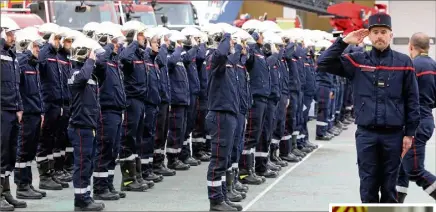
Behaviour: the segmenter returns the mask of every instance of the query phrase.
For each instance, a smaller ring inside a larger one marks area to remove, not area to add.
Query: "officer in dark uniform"
[[[417,82],[412,61],[408,56],[390,49],[389,45],[392,37],[390,16],[384,13],[378,13],[369,17],[369,29],[362,29],[350,33],[344,38],[338,38],[334,44],[321,55],[318,61],[318,72],[329,72],[336,75],[348,78],[353,81],[356,118],[355,122],[358,126],[356,133],[356,144],[360,181],[360,194],[362,203],[398,203],[396,185],[402,156],[410,149],[414,135],[419,124],[419,96]],[[361,43],[368,35],[373,45],[372,51],[341,55],[348,45]]]
[[[44,196],[46,196],[46,192],[40,191],[35,189],[32,184],[32,175],[31,164],[36,155],[42,119],[42,101],[40,93],[40,85],[38,67],[38,60],[39,48],[42,43],[42,36],[39,41],[37,36],[31,37],[29,32],[29,40],[22,40],[19,44],[20,47],[26,48],[24,52],[18,54],[18,62],[20,66],[20,91],[24,107],[23,120],[20,124],[20,129],[22,133],[19,133],[18,139],[17,156],[14,173],[14,181],[17,186],[17,198],[28,199],[40,199]]]
[[[95,73],[99,81],[99,101],[101,109],[96,135],[97,149],[94,157],[93,184],[93,198],[99,200],[115,200],[125,197],[125,193],[116,191],[113,184],[115,166],[116,166],[115,160],[118,156],[119,149],[118,149],[121,137],[122,123],[122,114],[126,107],[126,98],[124,90],[123,81],[118,62],[118,38],[113,35],[103,35],[100,39],[108,42],[101,43],[105,51],[104,54],[100,55],[96,63],[96,68]]]
[[[1,143],[1,151],[0,196],[0,207],[1,211],[12,211],[16,208],[26,208],[27,206],[26,202],[18,201],[13,198],[10,189],[10,181],[9,177],[13,170],[16,161],[17,143],[17,138],[19,131],[19,125],[22,121],[23,111],[23,105],[19,89],[20,81],[20,71],[16,57],[16,53],[12,48],[15,42],[15,36],[14,31],[19,29],[18,26],[5,26],[2,19],[0,42],[1,77]]]
[[[126,97],[127,108],[124,112],[123,128],[121,131],[121,150],[119,155],[122,178],[121,191],[136,191],[141,192],[146,190],[155,183],[151,184],[139,182],[142,178],[138,180],[137,165],[137,157],[139,157],[139,149],[143,134],[144,129],[145,109],[144,102],[147,96],[148,86],[148,76],[146,70],[146,65],[144,61],[145,57],[144,48],[145,50],[146,39],[144,35],[145,27],[141,26],[129,28],[126,36],[129,43],[120,54],[119,57],[121,68],[125,78],[123,79]],[[136,22],[137,21],[133,21],[129,23]]]
[[[160,80],[161,84],[161,101],[157,118],[156,132],[155,141],[153,161],[153,170],[156,174],[164,176],[173,176],[176,174],[176,170],[168,169],[164,163],[165,157],[165,152],[166,142],[168,137],[169,121],[169,113],[171,98],[171,85],[168,70],[168,46],[170,45],[170,41],[167,35],[162,35],[160,42],[159,52],[155,60],[160,70],[161,76]]]
[[[72,96],[71,115],[68,130],[68,136],[72,143],[74,150],[74,168],[73,172],[74,202],[75,211],[100,211],[104,209],[104,204],[95,202],[90,195],[91,191],[91,178],[93,171],[93,154],[95,146],[95,137],[100,110],[100,106],[98,96],[98,82],[94,71],[96,60],[96,56],[93,49],[88,55],[89,49],[78,47],[73,50],[72,60],[78,61],[73,70],[72,75],[68,80]],[[80,40],[75,41],[80,43]],[[87,38],[87,40],[94,41]]]
[[[435,127],[432,111],[436,106],[436,63],[432,58],[427,55],[430,47],[430,41],[429,36],[423,33],[415,33],[411,38],[409,48],[410,55],[413,59],[419,88],[420,112],[421,121],[416,133],[414,142],[412,144],[412,150],[407,152],[403,160],[397,185],[398,197],[399,202],[404,202],[407,192],[409,181],[413,181],[428,194],[436,200],[436,176],[425,169],[424,165],[426,142],[432,137]]]
[[[229,159],[231,154],[237,123],[237,116],[239,112],[240,104],[239,98],[238,79],[235,68],[239,61],[242,48],[231,55],[231,49],[234,44],[229,33],[226,33],[214,54],[207,58],[207,67],[209,75],[208,80],[208,96],[213,98],[208,98],[208,108],[209,112],[206,116],[206,124],[208,131],[212,138],[211,141],[212,154],[207,173],[207,185],[211,211],[233,211],[242,210],[242,206],[233,203],[228,200],[226,185],[226,172],[231,166]]]

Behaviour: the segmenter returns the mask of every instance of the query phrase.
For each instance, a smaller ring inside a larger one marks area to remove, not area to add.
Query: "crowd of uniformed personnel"
[[[247,21],[241,29],[224,24],[210,24],[201,28],[187,27],[181,31],[169,30],[163,27],[149,28],[138,21],[130,21],[121,26],[110,23],[88,23],[83,29],[83,33],[51,23],[19,30],[18,26],[2,23],[1,57],[2,63],[2,83],[1,210],[5,211],[27,206],[25,202],[14,199],[10,191],[9,176],[14,172],[14,181],[17,186],[16,197],[20,199],[41,199],[47,195],[43,190],[61,190],[69,187],[68,182],[73,182],[75,210],[104,210],[104,204],[93,200],[116,200],[127,197],[125,191],[143,192],[152,187],[166,176],[175,176],[177,171],[184,171],[208,161],[207,182],[210,210],[227,211],[242,210],[242,206],[235,203],[244,200],[249,189],[248,185],[258,185],[278,176],[281,168],[298,161],[318,147],[309,140],[307,125],[312,102],[316,102],[316,140],[330,140],[353,122],[353,90],[350,78],[336,76],[325,71],[318,72],[315,60],[331,43],[318,50],[315,44],[282,32],[267,22]],[[36,159],[39,175],[39,189],[33,187],[31,165]],[[119,162],[122,176],[120,191],[116,190],[113,181],[117,162]],[[365,52],[360,44],[348,46],[344,53]]]

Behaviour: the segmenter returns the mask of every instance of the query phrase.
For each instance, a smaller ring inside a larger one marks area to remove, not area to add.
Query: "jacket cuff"
[[[416,127],[407,127],[405,128],[405,132],[404,136],[415,136],[416,132]]]

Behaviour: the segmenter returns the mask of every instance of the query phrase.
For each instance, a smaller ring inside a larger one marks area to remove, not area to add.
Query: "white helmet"
[[[275,45],[279,45],[283,44],[283,42],[280,36],[272,31],[267,31],[263,33],[264,39],[264,43],[275,44]]]
[[[84,33],[87,37],[92,38],[94,37],[94,33],[97,28],[98,28],[99,24],[100,23],[94,22],[90,22],[88,23],[84,26],[82,32],[83,30],[83,35]]]
[[[16,51],[18,52],[22,52],[26,50],[32,50],[33,46],[28,44],[34,43],[40,46],[44,44],[45,40],[39,35],[38,30],[34,27],[28,27],[21,30],[17,31],[16,36]]]
[[[124,41],[125,38],[120,29],[110,22],[103,22],[96,28],[95,32],[94,39],[99,42],[102,46],[106,45],[109,41],[116,40],[120,42]]]
[[[19,30],[20,28],[16,22],[12,19],[5,15],[1,14],[1,21],[0,26],[2,30],[2,33],[4,30],[5,34],[7,32]]]
[[[259,28],[258,26],[259,32],[271,31],[275,33],[281,33],[283,31],[275,22],[268,20],[264,20],[266,21],[261,22]]]
[[[258,32],[259,30],[259,28],[262,24],[262,22],[258,20],[254,19],[249,19],[251,20],[246,21],[242,26],[241,28],[246,31],[247,31],[251,34],[253,32]]]
[[[171,34],[169,38],[170,40],[170,41],[174,42],[181,41],[185,41],[187,39],[185,35],[179,31],[175,30],[171,30]]]
[[[56,34],[59,33],[60,28],[59,25],[58,25],[54,23],[45,23],[40,26],[39,27],[38,29],[42,36],[45,40],[49,40],[49,39],[52,34]]]
[[[201,32],[197,28],[192,26],[188,26],[181,30],[181,33],[186,36],[201,37]]]
[[[126,22],[122,27],[122,31],[128,32],[130,31],[134,31],[138,33],[143,32],[145,32],[147,28],[147,26],[141,22],[137,20],[133,20]]]
[[[105,52],[105,51],[100,45],[98,42],[90,38],[85,36],[86,37],[80,37],[75,40],[72,44],[71,49],[72,47],[72,53],[71,60],[79,61],[84,62],[84,61],[92,50],[96,54],[101,54]]]

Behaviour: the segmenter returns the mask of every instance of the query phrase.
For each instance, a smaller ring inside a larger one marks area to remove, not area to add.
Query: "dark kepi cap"
[[[384,13],[377,13],[375,14],[370,16],[368,20],[368,29],[370,29],[374,27],[385,27],[391,30],[392,28],[391,22],[391,18],[388,14]]]

